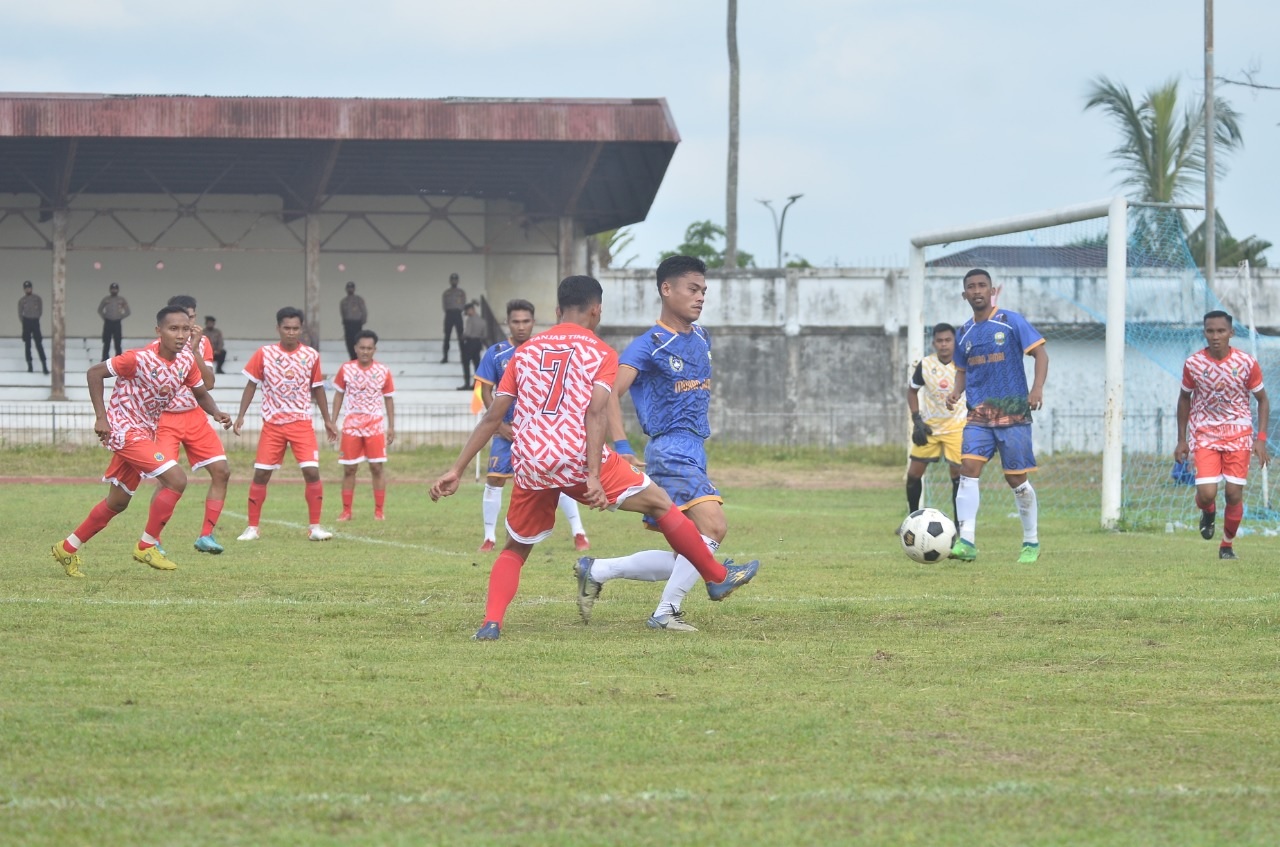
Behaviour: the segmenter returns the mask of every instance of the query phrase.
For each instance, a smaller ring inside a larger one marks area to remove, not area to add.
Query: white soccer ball
[[[957,537],[957,530],[955,525],[947,515],[936,509],[926,508],[913,512],[904,519],[898,532],[903,551],[911,559],[919,563],[935,563],[948,558]]]

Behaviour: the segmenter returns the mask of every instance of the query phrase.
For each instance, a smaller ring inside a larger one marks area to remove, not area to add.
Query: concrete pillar
[[[572,216],[561,216],[559,220],[558,261],[558,268],[559,280],[582,272],[581,265],[577,260],[577,245],[575,221]]]
[[[304,312],[308,333],[313,338],[318,348],[321,338],[320,296],[320,222],[315,215],[307,214],[305,218],[304,236],[305,240],[305,269]]]
[[[65,351],[66,339],[66,284],[68,212],[64,207],[53,212],[52,289],[51,301],[52,357],[50,400],[65,401],[66,359]]]

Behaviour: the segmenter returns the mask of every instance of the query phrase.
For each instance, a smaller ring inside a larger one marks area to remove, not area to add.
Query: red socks
[[[305,496],[308,507],[309,515],[309,523],[313,525],[320,523],[322,513],[323,491],[323,483],[319,481],[312,483],[306,483],[305,488]]]
[[[181,493],[173,489],[165,487],[160,489],[152,500],[145,528],[145,533],[152,538],[159,539],[164,527],[172,516],[175,508],[182,495]]]
[[[501,625],[507,608],[517,592],[524,560],[513,551],[503,550],[496,559],[490,574],[485,613],[485,622],[493,621]]]
[[[341,492],[341,498],[342,508],[345,513],[351,511],[355,491],[343,489]]]
[[[104,500],[95,505],[86,518],[77,528],[74,533],[75,537],[79,540],[81,546],[104,528],[117,513],[110,509]],[[64,547],[69,552],[75,552],[79,548],[71,549],[64,541]]]
[[[263,505],[267,496],[267,486],[263,484],[251,483],[249,491],[248,506],[248,526],[259,526],[260,518]]]
[[[657,528],[661,531],[671,548],[679,555],[683,556],[691,563],[706,582],[713,583],[722,582],[727,576],[727,569],[716,560],[693,522],[673,505],[670,510],[656,521]]]
[[[381,511],[383,510],[385,501],[386,493],[385,489],[374,489],[373,496],[376,510]]]
[[[216,501],[206,500],[205,505],[205,517],[201,532],[202,536],[207,535],[211,535],[214,531],[224,505],[224,501]]]
[[[1233,541],[1236,535],[1243,516],[1243,502],[1232,505],[1233,504],[1227,504],[1224,511],[1225,515],[1224,525],[1223,542],[1224,545],[1230,545]]]

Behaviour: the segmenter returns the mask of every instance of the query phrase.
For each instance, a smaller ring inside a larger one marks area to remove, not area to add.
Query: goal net
[[[1260,294],[1247,269],[1220,271],[1216,292],[1208,288],[1188,249],[1182,211],[1110,201],[922,235],[913,240],[910,343],[912,360],[931,352],[932,326],[942,321],[958,327],[973,314],[961,297],[963,274],[972,267],[988,269],[998,290],[998,305],[1023,314],[1045,337],[1051,361],[1042,410],[1033,414],[1040,512],[1092,516],[1104,526],[1131,529],[1195,529],[1198,517],[1192,494],[1193,469],[1175,465],[1172,454],[1178,439],[1175,415],[1185,357],[1204,346],[1202,319],[1207,310],[1224,309],[1235,317],[1235,345],[1259,357],[1265,378],[1280,380],[1280,338],[1259,335],[1252,328],[1250,303]],[[1251,468],[1242,531],[1275,534],[1280,528],[1280,509],[1270,479],[1255,466]],[[985,516],[1014,505],[995,459],[981,480]],[[926,473],[925,502],[950,513],[950,484],[943,472]],[[1122,283],[1123,303],[1117,299],[1108,279]],[[1029,383],[1032,362],[1026,358]]]

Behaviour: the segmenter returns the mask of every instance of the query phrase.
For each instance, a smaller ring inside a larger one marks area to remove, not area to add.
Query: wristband
[[[1267,435],[1265,431],[1260,431],[1255,435],[1255,440],[1263,442],[1267,441]]]
[[[615,452],[621,455],[635,455],[634,451],[628,440],[626,438],[614,441],[613,446]]]

